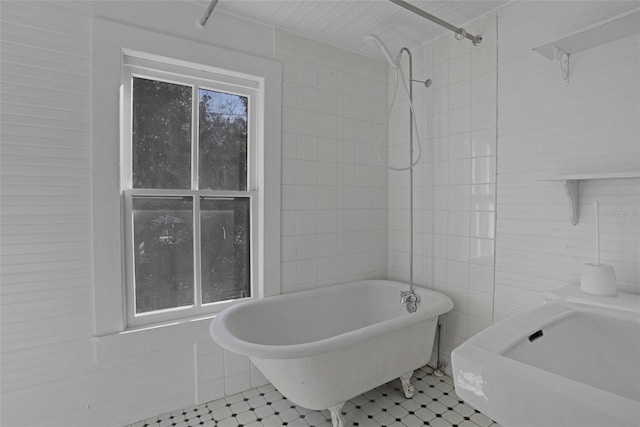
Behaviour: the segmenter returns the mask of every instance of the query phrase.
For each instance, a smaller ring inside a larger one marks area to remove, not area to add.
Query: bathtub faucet
[[[401,303],[406,305],[407,311],[411,313],[415,312],[417,309],[417,305],[420,301],[420,296],[412,290],[408,291],[401,291]]]

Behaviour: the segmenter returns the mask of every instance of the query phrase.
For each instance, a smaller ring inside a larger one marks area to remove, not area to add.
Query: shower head
[[[388,49],[379,37],[374,34],[371,34],[365,37],[365,42],[373,42],[377,44],[380,48],[382,52],[386,59],[392,67],[397,68],[400,60],[400,54],[394,59]]]

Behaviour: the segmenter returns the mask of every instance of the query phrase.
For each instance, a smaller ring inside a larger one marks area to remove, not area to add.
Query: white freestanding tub
[[[438,316],[451,310],[453,306],[451,299],[441,293],[421,288],[415,288],[421,299],[416,312],[410,314],[400,302],[400,291],[409,289],[407,284],[383,280],[367,280],[245,302],[224,310],[211,324],[210,333],[219,344],[230,351],[247,356],[273,385],[288,399],[300,406],[316,410],[330,409],[334,426],[343,426],[343,421],[340,409],[345,401],[400,376],[406,394],[411,395],[413,391],[409,381],[412,371],[428,363],[431,356]]]

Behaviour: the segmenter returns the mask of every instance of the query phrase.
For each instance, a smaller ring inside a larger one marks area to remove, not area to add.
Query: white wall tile
[[[329,114],[318,114],[318,136],[326,138],[337,138],[337,133],[336,129],[337,125],[337,117],[333,115]]]
[[[449,235],[462,236],[469,236],[471,230],[476,231],[472,227],[470,230],[470,213],[466,211],[457,211],[450,210],[448,213],[447,232]]]
[[[282,155],[283,159],[297,159],[297,139],[295,134],[287,133],[283,133],[282,140]]]
[[[494,271],[493,267],[481,266],[482,265],[469,264],[469,287],[470,289],[490,294],[493,294],[494,282]]]
[[[317,155],[318,161],[333,163],[335,164],[337,156],[337,142],[335,139],[323,138],[319,138],[317,148]]]
[[[495,205],[495,185],[489,184],[478,184],[471,186],[470,203],[470,209],[474,211],[495,211],[496,206]]]
[[[455,109],[463,107],[467,107],[471,105],[472,94],[471,87],[471,80],[465,80],[458,83],[452,84],[449,86],[449,90],[448,105],[449,109]],[[478,89],[475,88],[478,85],[474,85],[474,94]]]
[[[259,370],[252,364],[251,367],[250,376],[251,384],[251,388],[256,388],[265,385],[269,384],[269,382]]]
[[[281,276],[283,292],[287,292],[297,284],[297,261],[283,261],[281,265]]]
[[[227,376],[230,375],[239,373],[249,371],[250,367],[250,363],[249,359],[245,356],[239,355],[229,351],[224,350],[224,371]]]
[[[471,154],[473,157],[492,156],[496,157],[496,127],[485,129],[472,132],[471,143]]]
[[[297,234],[297,214],[295,210],[288,210],[290,211],[283,210],[281,213],[281,232],[283,236],[289,236]]]
[[[333,209],[337,209],[337,191],[336,187],[332,186],[317,186],[317,204],[320,208]]]
[[[449,260],[447,263],[447,273],[446,282],[447,284],[463,288],[467,288],[469,285],[469,264],[466,262],[455,261]]]
[[[462,107],[460,108],[450,110],[448,116],[448,120],[449,132],[452,134],[456,134],[470,131],[472,127],[471,118],[471,107]]]
[[[449,159],[454,160],[465,159],[471,157],[471,133],[459,133],[454,135],[449,135]]]
[[[317,235],[313,234],[314,235],[299,235],[297,238],[297,260],[306,260],[318,257],[317,256]]]
[[[297,238],[294,236],[283,236],[281,240],[281,257],[282,261],[291,261],[296,259],[297,255]]]
[[[476,104],[492,100],[497,99],[497,77],[495,72],[490,72],[473,78],[471,92],[471,103]]]
[[[317,87],[317,66],[315,63],[302,60],[298,60],[296,70],[297,68],[297,84],[304,86]]]
[[[316,113],[302,110],[297,110],[297,130],[300,135],[317,136],[318,117]]]
[[[312,283],[317,281],[317,258],[313,257],[315,258],[300,260],[297,263],[297,280],[299,284],[303,284]]]
[[[297,86],[292,83],[284,81],[282,85],[282,92],[283,90],[282,99],[282,103],[283,107],[292,108],[297,108]]]
[[[472,238],[468,240],[470,245],[469,250],[469,259],[472,264],[484,265],[493,268],[494,264],[495,245],[493,239],[484,239]]]
[[[292,69],[286,75],[287,131],[284,135],[283,164],[283,222],[294,220],[294,224],[283,227],[283,292],[307,289],[369,276],[374,272],[386,274],[386,266],[372,265],[373,251],[386,253],[387,172],[377,166],[378,160],[372,143],[380,140],[386,115],[386,66],[375,61],[358,57],[354,54],[288,33],[276,37],[276,43],[281,37],[286,45],[280,51],[284,67]],[[343,254],[352,254],[358,250],[362,253],[349,257],[350,267],[343,262]],[[297,158],[294,177],[290,158]],[[382,211],[383,215],[372,214],[372,206]]]
[[[198,361],[197,365],[198,373],[198,382],[207,382],[223,378],[225,375],[223,351],[219,351],[215,353],[198,356]]]
[[[295,109],[291,108],[283,108],[282,117],[282,128],[283,132],[287,133],[291,133],[293,134],[297,133],[297,113]]]
[[[318,212],[314,210],[298,210],[297,213],[297,234],[300,235],[317,234]]]
[[[280,60],[283,66],[282,71],[283,80],[288,82],[297,83],[297,61],[294,59],[285,57],[281,57]]]
[[[452,58],[449,62],[449,84],[454,84],[470,78],[471,76],[471,58],[470,54],[465,54]]]
[[[496,54],[496,47],[495,43],[490,43],[483,41],[482,45],[477,49],[475,49],[471,52],[472,72],[473,77],[496,71],[497,67]]]
[[[296,187],[297,193],[297,208],[304,210],[314,210],[318,208],[318,187],[314,185],[299,185]]]
[[[466,313],[455,310],[453,310],[448,313],[445,316],[444,322],[446,322],[447,333],[462,337],[468,336],[468,316]]]
[[[317,69],[318,77],[317,85],[320,90],[333,92],[337,92],[337,71],[333,68],[326,66],[318,65]]]
[[[451,210],[470,210],[470,185],[453,185],[448,187],[448,204],[440,203],[436,204],[439,206],[443,206]]]
[[[297,206],[297,190],[295,185],[282,185],[281,190],[281,202],[283,210],[295,210]]]
[[[302,160],[297,161],[297,184],[302,185],[316,185],[317,183],[318,174],[317,167],[318,167],[317,162]]]
[[[230,395],[238,393],[247,390],[251,387],[251,374],[250,370],[238,373],[225,376],[225,395]]]
[[[318,90],[316,88],[305,86],[297,86],[296,97],[296,103],[293,107],[303,110],[312,111],[316,111],[317,109]]]
[[[281,180],[282,178],[282,184],[295,184],[297,179],[297,163],[295,160],[284,158],[281,165],[282,169]]]
[[[496,175],[496,158],[493,156],[487,156],[489,157],[473,158],[471,161],[471,183],[476,184],[495,183]]]
[[[202,403],[207,402],[221,398],[225,396],[225,378],[220,378],[215,380],[198,382],[198,402],[195,403]]]
[[[459,160],[453,160],[449,162],[449,166],[448,171],[449,177],[448,181],[449,185],[467,185],[471,183],[471,159],[461,159]]]
[[[492,324],[491,320],[483,319],[473,316],[468,316],[468,333],[470,337],[482,331],[487,328]]]
[[[478,292],[472,290],[468,292],[469,315],[477,317],[486,320],[491,320],[493,311],[493,295],[489,293]]]
[[[319,234],[317,237],[317,256],[322,257],[335,256],[337,248],[337,233],[328,233],[326,234]]]
[[[338,97],[337,93],[329,90],[323,89],[318,90],[317,107],[318,112],[328,114],[335,114],[337,110],[338,101]]]
[[[471,126],[474,131],[491,128],[496,126],[496,100],[489,100],[491,101],[481,102],[473,105],[471,111],[472,120],[471,121]]]
[[[317,269],[317,277],[319,281],[337,279],[337,274],[338,256],[331,256],[329,257],[324,257],[318,258]],[[332,253],[335,254],[335,247]]]
[[[491,239],[495,238],[495,213],[491,212],[472,212],[470,218],[470,235],[474,237],[484,238]]]
[[[467,262],[469,261],[469,237],[449,236],[447,240],[448,254],[448,258],[452,260]]]

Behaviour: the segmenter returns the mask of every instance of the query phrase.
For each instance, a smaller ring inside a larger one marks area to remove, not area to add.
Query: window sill
[[[212,340],[209,334],[209,325],[216,315],[208,315],[130,328],[120,332],[98,336],[92,336],[91,340],[94,344],[95,362],[101,363],[144,354],[183,346],[206,340]]]

